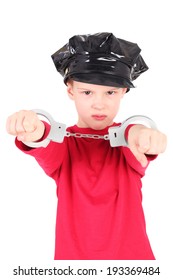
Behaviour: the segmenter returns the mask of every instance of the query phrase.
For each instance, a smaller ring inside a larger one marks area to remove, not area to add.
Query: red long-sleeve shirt
[[[35,158],[46,174],[54,179],[57,186],[58,206],[56,222],[56,230],[55,259],[88,260],[86,259],[101,260],[149,260],[154,259],[154,257],[146,231],[146,225],[142,206],[141,179],[145,174],[145,170],[135,158],[129,149],[125,147],[112,148],[109,142],[102,139],[96,139],[65,137],[63,144],[52,142],[45,148],[40,148],[30,149],[21,142],[16,140],[16,144],[21,150]],[[75,125],[69,128],[68,131],[75,133],[99,134],[104,135],[108,133],[108,128],[98,131],[88,128],[80,128]],[[46,134],[49,129],[48,125],[46,125]]]

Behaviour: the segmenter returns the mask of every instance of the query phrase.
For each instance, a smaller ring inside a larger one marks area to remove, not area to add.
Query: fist
[[[157,130],[146,127],[142,125],[134,125],[129,129],[128,140],[128,144],[130,149],[136,158],[141,164],[144,168],[147,165],[148,161],[146,155],[157,155],[164,152],[166,148],[167,140],[166,135],[161,132]]]
[[[33,142],[38,140],[41,139],[44,133],[45,128],[44,123],[40,120],[35,112],[28,110],[22,110],[18,112],[17,112],[12,115],[8,117],[6,125],[7,132],[12,135],[17,136],[17,139],[20,141],[30,142],[31,141]]]

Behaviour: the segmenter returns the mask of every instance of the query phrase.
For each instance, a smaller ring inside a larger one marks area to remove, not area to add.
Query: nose
[[[100,110],[104,109],[105,105],[104,104],[104,98],[102,94],[100,93],[96,94],[95,95],[93,98],[92,108],[99,110]]]

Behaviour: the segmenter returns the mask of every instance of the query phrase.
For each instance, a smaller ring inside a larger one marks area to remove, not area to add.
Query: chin
[[[107,127],[112,125],[113,123],[113,121],[107,122],[109,121],[105,122],[101,122],[97,121],[99,122],[94,123],[96,122],[92,123],[91,127],[96,130],[101,130],[106,128]]]
[[[90,127],[95,130],[100,130],[104,129],[109,125],[105,124],[92,124]]]

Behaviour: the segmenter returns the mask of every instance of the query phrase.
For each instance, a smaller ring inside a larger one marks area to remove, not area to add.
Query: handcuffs
[[[129,118],[122,122],[121,125],[112,127],[111,126],[108,130],[108,134],[103,136],[99,135],[85,134],[79,134],[81,133],[74,134],[67,131],[66,130],[66,125],[62,123],[56,122],[49,113],[43,110],[37,109],[33,110],[36,114],[40,115],[44,117],[49,121],[50,125],[50,130],[48,136],[43,140],[39,142],[22,142],[26,145],[33,148],[43,147],[47,147],[50,142],[51,141],[59,143],[63,143],[64,137],[74,136],[75,137],[81,137],[99,139],[109,140],[110,142],[110,146],[113,147],[123,146],[127,147],[128,146],[128,142],[125,138],[125,131],[127,127],[129,124],[133,124],[136,122],[140,123],[140,124],[144,122],[150,126],[150,128],[157,129],[155,122],[153,120],[146,116],[140,115],[136,115]]]

